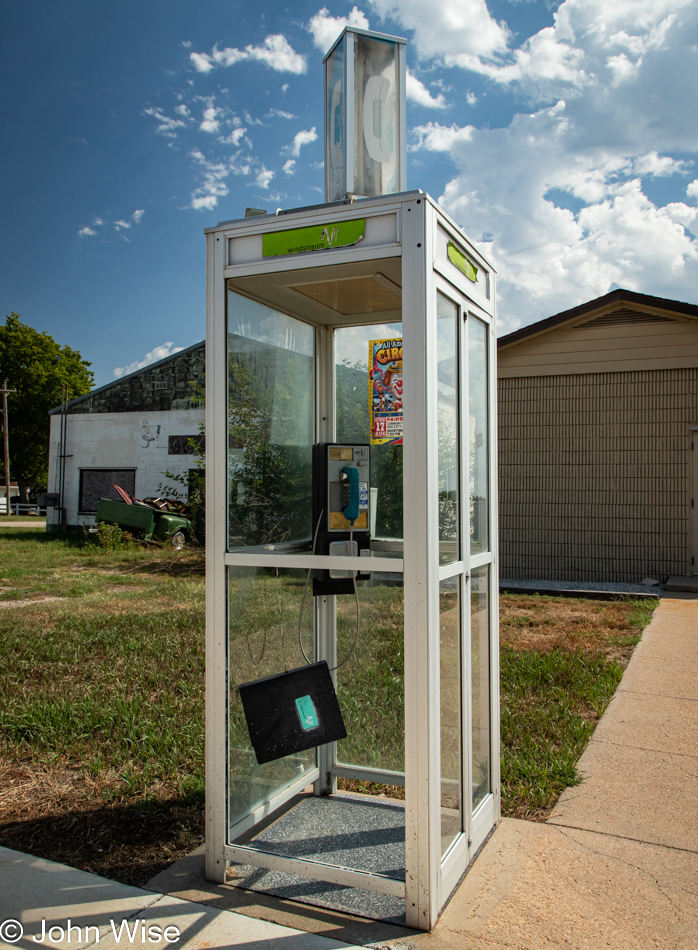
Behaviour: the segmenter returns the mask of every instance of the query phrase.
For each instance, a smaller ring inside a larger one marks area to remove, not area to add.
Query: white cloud
[[[309,130],[300,131],[294,136],[293,143],[289,146],[285,146],[285,151],[295,157],[299,157],[301,147],[317,140],[318,137],[315,126]]]
[[[477,72],[500,84],[517,84],[531,99],[541,101],[563,95],[569,96],[592,84],[624,85],[636,76],[648,54],[664,49],[681,12],[695,5],[695,0],[613,0],[563,0],[554,14],[554,24],[525,39],[517,49],[513,44],[514,36],[505,24],[493,19],[484,0],[443,0],[438,5],[428,0],[368,0],[372,7],[381,17],[389,16],[414,33],[414,46],[420,58]]]
[[[91,236],[96,236],[98,232],[89,226],[85,226],[78,231],[78,236],[82,237]]]
[[[296,159],[288,159],[283,166],[283,171],[288,175],[292,175],[295,173]]]
[[[478,102],[477,97],[472,91],[468,91],[466,95],[466,100],[468,105],[473,106]]]
[[[133,362],[126,366],[118,367],[113,370],[113,376],[117,379],[143,368],[151,364],[167,357],[181,351],[184,347],[175,346],[171,340],[161,345],[154,347],[142,360]]]
[[[130,216],[130,220],[120,219],[113,222],[114,229],[118,231],[123,230],[130,230],[133,224],[138,225],[140,222],[145,212],[144,209],[138,209]]]
[[[221,143],[230,144],[238,147],[247,130],[246,127],[241,126],[231,130],[228,136],[218,138]]]
[[[470,141],[475,130],[473,126],[459,127],[455,124],[449,127],[442,126],[437,123],[430,122],[424,125],[415,127],[412,131],[417,140],[411,149],[416,150],[423,148],[432,151],[442,151],[451,152],[456,143]]]
[[[268,118],[278,117],[290,120],[297,117],[292,113],[274,108],[272,108],[267,114]]]
[[[411,42],[420,58],[441,60],[452,56],[472,57],[474,61],[489,61],[508,49],[509,30],[490,16],[485,0],[441,0],[437,4],[430,0],[369,0],[370,5],[381,18],[389,18],[415,32]]]
[[[202,131],[213,134],[217,134],[220,130],[220,122],[217,117],[221,114],[222,110],[212,105],[211,105],[204,109],[202,122],[200,123],[199,128]]]
[[[306,56],[296,53],[282,34],[271,34],[266,37],[262,46],[249,45],[243,50],[228,47],[222,50],[215,46],[210,54],[191,52],[190,59],[197,71],[207,73],[219,66],[228,67],[242,61],[256,61],[261,62],[278,72],[289,72],[297,75],[304,74],[307,69]]]
[[[196,210],[212,210],[218,204],[218,198],[227,196],[229,191],[225,181],[233,170],[231,162],[222,161],[218,162],[207,159],[201,150],[195,149],[188,154],[192,161],[202,170],[202,184],[192,193],[190,206]]]
[[[271,181],[275,176],[275,173],[262,165],[262,166],[256,177],[256,184],[263,189],[267,189]]]
[[[660,156],[656,150],[654,150],[638,157],[634,161],[634,169],[637,174],[655,177],[664,177],[684,172],[687,167],[687,163],[681,160],[677,160],[669,156]]]
[[[218,201],[218,197],[212,194],[208,194],[197,197],[192,197],[190,205],[194,210],[213,210],[217,205]]]
[[[446,107],[447,103],[441,92],[435,98],[419,79],[408,69],[406,73],[406,94],[408,99],[420,105],[431,108],[442,109]]]
[[[286,93],[290,87],[288,83],[284,83],[281,88],[281,92],[284,93]]]
[[[490,254],[498,271],[500,331],[505,332],[591,299],[619,286],[645,293],[692,301],[698,301],[697,180],[681,185],[693,166],[685,157],[698,150],[698,124],[688,119],[698,112],[698,2],[689,0],[563,0],[554,15],[554,24],[513,46],[508,33],[507,46],[486,56],[463,48],[459,53],[445,37],[445,53],[433,49],[433,59],[477,72],[540,105],[493,128],[426,123],[413,130],[410,147],[449,154],[457,169],[439,201]],[[643,181],[678,176],[675,200],[652,198],[644,190]],[[398,15],[404,17],[420,5],[426,15],[426,0],[405,0]],[[424,36],[417,29],[415,42],[428,50],[429,26]],[[449,1],[434,17],[444,19],[450,8]],[[387,8],[383,0],[373,0],[373,8]]]
[[[93,224],[96,226],[100,226],[104,224],[104,220],[100,217],[98,217],[94,219]]]
[[[191,47],[191,41],[187,40],[185,40],[181,42],[182,47],[187,48],[187,49]]]
[[[160,108],[154,107],[150,107],[144,110],[144,114],[153,117],[159,124],[156,129],[156,133],[162,135],[166,138],[173,139],[177,137],[177,129],[186,128],[187,122],[182,118],[176,118],[168,117]],[[174,111],[178,111],[181,107],[177,107]]]
[[[310,20],[307,26],[308,31],[312,34],[315,46],[325,52],[329,49],[347,25],[363,29],[369,29],[369,20],[355,5],[347,17],[332,17],[325,6],[317,12]]]

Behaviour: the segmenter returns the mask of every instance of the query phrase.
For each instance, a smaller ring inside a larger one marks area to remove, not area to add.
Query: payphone
[[[369,444],[319,443],[313,447],[313,506],[312,521],[314,532],[314,553],[324,555],[349,557],[370,555],[370,448]],[[331,569],[316,571],[313,580],[313,595],[353,593],[354,581],[368,578],[370,574]]]

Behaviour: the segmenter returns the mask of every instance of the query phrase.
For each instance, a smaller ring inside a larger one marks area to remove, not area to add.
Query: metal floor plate
[[[316,860],[349,868],[382,873],[399,880],[405,880],[405,807],[398,802],[341,793],[335,796],[306,798],[245,844],[286,856]],[[397,924],[405,924],[405,899],[250,866],[234,864],[230,866],[228,884],[288,899]]]

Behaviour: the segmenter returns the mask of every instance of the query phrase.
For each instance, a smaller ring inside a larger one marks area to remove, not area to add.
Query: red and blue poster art
[[[371,425],[371,444],[402,444],[403,430],[403,387],[402,364],[402,339],[369,340],[369,405]]]

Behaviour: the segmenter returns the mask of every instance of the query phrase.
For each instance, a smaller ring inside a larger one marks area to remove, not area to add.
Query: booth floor
[[[405,812],[403,803],[341,793],[331,797],[305,797],[253,838],[246,837],[244,843],[276,854],[378,873],[405,881]],[[232,865],[229,871],[228,884],[291,900],[398,924],[405,923],[405,899],[360,889],[313,880],[289,874],[245,865]]]

